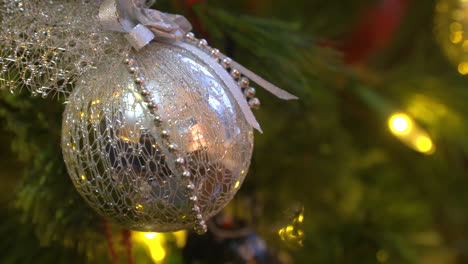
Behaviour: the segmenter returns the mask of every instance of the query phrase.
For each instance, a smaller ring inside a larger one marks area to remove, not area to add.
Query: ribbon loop
[[[126,36],[126,38],[131,45],[136,49],[138,50],[144,47],[155,38],[155,36],[151,30],[141,24],[139,24],[131,30]]]
[[[137,16],[141,24],[148,28],[153,32],[157,34],[157,37],[167,40],[181,40],[192,28],[192,27],[188,20],[184,17],[180,15],[170,14],[161,12],[156,10],[140,8],[137,12]]]

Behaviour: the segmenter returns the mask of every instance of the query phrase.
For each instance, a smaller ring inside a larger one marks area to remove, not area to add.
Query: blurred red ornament
[[[186,0],[186,2],[189,7],[193,6],[193,5],[201,2],[205,2],[207,0]]]
[[[408,7],[408,0],[383,0],[375,6],[364,11],[362,17],[351,30],[351,36],[345,43],[343,47],[343,51],[345,55],[345,61],[349,64],[357,64],[365,62],[378,52],[384,48],[390,43],[394,36],[396,31],[400,25]]]

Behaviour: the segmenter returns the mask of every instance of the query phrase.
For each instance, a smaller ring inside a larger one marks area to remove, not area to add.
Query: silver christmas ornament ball
[[[131,52],[128,59],[116,68],[99,67],[77,84],[67,104],[63,119],[62,144],[64,159],[70,176],[76,188],[88,203],[102,215],[129,229],[150,232],[169,232],[194,227],[216,214],[231,200],[241,185],[249,168],[253,146],[253,132],[226,86],[213,68],[222,66],[205,64],[189,51],[169,44],[152,43],[138,52]]]

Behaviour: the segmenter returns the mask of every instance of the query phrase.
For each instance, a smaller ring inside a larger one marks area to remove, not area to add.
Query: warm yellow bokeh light
[[[176,245],[180,248],[186,247],[185,246],[187,241],[187,237],[188,233],[186,230],[181,230],[183,231],[174,232],[173,234],[175,238],[176,242]]]
[[[420,136],[422,137],[417,138],[416,142],[416,146],[419,151],[425,153],[429,153],[433,152],[434,147],[433,143],[431,139],[425,136]]]
[[[140,233],[141,237],[141,238],[147,245],[150,251],[151,256],[154,262],[157,263],[161,263],[165,258],[167,253],[166,252],[165,248],[163,247],[164,241],[164,237],[162,234],[156,233]]]
[[[166,253],[165,249],[161,246],[152,246],[151,248],[150,246],[151,255],[152,259],[157,263],[159,263],[165,259],[166,255]]]
[[[412,126],[412,122],[410,118],[407,115],[403,114],[394,114],[389,120],[389,126],[391,130],[394,134],[400,134],[398,135],[407,134],[411,131]]]
[[[452,32],[450,35],[450,39],[452,43],[456,44],[460,43],[463,39],[463,32]]]
[[[298,217],[298,222],[301,223],[303,222],[304,218],[303,214],[300,214]]]
[[[151,239],[150,240],[155,238],[157,234],[155,233],[144,233],[144,235],[147,239]]]
[[[379,263],[386,263],[389,259],[390,255],[389,255],[388,251],[384,250],[379,250],[376,255],[376,257]]]
[[[463,25],[459,22],[453,22],[450,24],[450,28],[451,32],[458,32],[463,31]]]
[[[467,62],[463,62],[458,65],[458,69],[459,73],[463,75],[467,75],[468,73],[468,64]]]
[[[435,151],[435,146],[431,138],[429,137],[427,132],[410,118],[408,115],[402,113],[398,113],[393,115],[389,118],[389,127],[392,133],[400,140],[408,146],[413,149],[419,152],[426,154],[433,154]]]
[[[462,45],[464,52],[468,52],[468,40],[465,40]]]

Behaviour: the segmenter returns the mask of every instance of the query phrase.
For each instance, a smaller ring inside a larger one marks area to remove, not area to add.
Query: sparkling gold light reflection
[[[130,139],[124,136],[121,136],[122,139],[127,142],[131,140]]]
[[[235,189],[239,188],[240,184],[240,181],[237,181],[234,187]]]
[[[282,240],[292,246],[297,246],[302,247],[303,245],[303,241],[305,237],[303,230],[301,230],[302,223],[304,220],[304,210],[302,207],[302,209],[292,221],[291,223],[284,227],[278,230],[278,234],[281,239]]]
[[[298,222],[302,223],[304,219],[304,218],[303,214],[300,214],[298,218]]]
[[[140,204],[137,204],[135,207],[135,212],[140,213],[142,213],[144,209],[144,206]]]
[[[293,225],[288,225],[288,226],[279,230],[278,233],[282,240],[292,243],[294,243],[300,246],[302,246],[303,245],[304,233],[302,230],[298,229],[296,230]]]
[[[203,127],[199,124],[195,124],[189,128],[190,136],[190,142],[188,148],[189,151],[191,152],[199,150],[201,148],[206,147],[208,143],[207,142],[204,136],[204,131]]]

